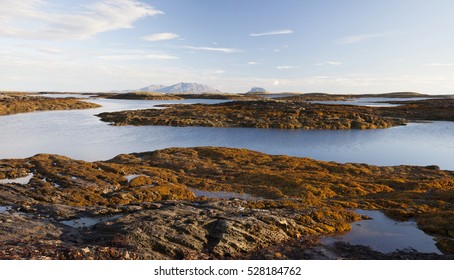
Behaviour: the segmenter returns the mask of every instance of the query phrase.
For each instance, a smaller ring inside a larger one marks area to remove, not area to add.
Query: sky
[[[140,0],[0,0],[0,90],[35,91],[101,91],[135,89],[154,84],[170,85],[180,82],[194,82],[209,85],[225,92],[246,92],[252,87],[262,87],[271,92],[379,93],[399,91],[413,91],[431,94],[454,93],[454,1],[450,0],[252,0]]]

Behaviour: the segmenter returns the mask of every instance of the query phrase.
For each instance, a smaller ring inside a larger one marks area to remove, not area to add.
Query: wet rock
[[[361,217],[347,210],[352,208],[377,209],[396,219],[414,218],[422,230],[437,235],[439,248],[446,253],[452,252],[454,189],[454,172],[414,166],[381,167],[362,164],[342,164],[285,156],[274,156],[242,149],[208,148],[174,148],[151,152],[121,155],[107,161],[93,162],[78,161],[62,156],[41,154],[25,159],[0,160],[0,174],[4,175],[33,173],[34,179],[26,184],[0,184],[0,206],[15,210],[0,212],[0,258],[111,259],[212,259],[241,258],[267,248],[266,258],[289,258],[298,254],[289,252],[276,255],[272,248],[293,241],[303,242],[321,234],[337,234],[350,230],[350,223]],[[191,189],[207,191],[224,191],[250,194],[251,199],[197,199]],[[101,220],[93,225],[79,228],[65,226],[60,220],[73,220],[88,217],[97,219],[106,215],[115,219]],[[144,174],[128,182],[125,174]]]
[[[395,118],[379,116],[373,108],[354,106],[330,105],[313,104],[301,102],[280,102],[272,100],[264,101],[240,101],[217,104],[170,105],[161,110],[154,109],[105,113],[98,114],[101,120],[118,125],[154,125],[187,126],[230,127],[245,127],[268,128],[295,129],[369,129],[384,128],[398,125],[402,125],[406,122]]]
[[[371,107],[336,105],[317,104],[295,101],[295,96],[289,100],[283,101],[270,100],[256,101],[241,101],[218,104],[168,105],[165,109],[159,110],[153,109],[104,113],[97,115],[104,121],[119,125],[153,125],[186,126],[231,127],[277,128],[286,129],[328,129],[332,130],[349,129],[372,129],[387,128],[404,124],[410,121],[429,120],[441,120],[454,121],[454,99],[433,99],[405,102],[401,102],[401,106],[391,107]]]

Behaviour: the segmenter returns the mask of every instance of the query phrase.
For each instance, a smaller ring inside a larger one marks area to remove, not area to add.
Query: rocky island
[[[109,122],[115,125],[153,125],[186,126],[231,127],[275,128],[286,129],[328,129],[332,130],[347,129],[369,129],[386,128],[405,124],[410,121],[435,120],[441,120],[454,121],[454,99],[429,99],[425,100],[398,102],[402,106],[390,107],[368,107],[362,106],[318,104],[299,101],[268,100],[248,101],[240,101],[217,104],[166,105],[164,109],[159,110],[155,109],[115,112],[111,113],[107,112],[98,115],[102,121]]]
[[[188,126],[234,127],[273,128],[290,129],[362,129],[385,128],[398,125],[403,125],[406,121],[396,118],[379,116],[372,109],[356,106],[314,104],[302,102],[291,102],[268,100],[264,101],[241,101],[218,104],[170,105],[163,109],[159,110],[154,109],[116,112],[112,113],[107,112],[97,115],[104,121],[119,125],[155,125]]]
[[[37,111],[58,110],[65,110],[84,109],[97,108],[101,106],[99,105],[83,101],[73,98],[48,98],[37,96],[33,96],[25,94],[6,94],[2,93],[4,94],[0,94],[0,115],[4,115]]]
[[[454,172],[441,170],[436,166],[405,166],[383,167],[355,163],[341,164],[287,156],[274,156],[242,149],[206,147],[202,148],[174,148],[145,153],[123,154],[107,161],[87,162],[56,155],[41,154],[29,158],[0,160],[0,259],[235,259],[258,258],[281,259],[327,257],[319,255],[314,256],[320,236],[342,233],[349,230],[351,222],[367,217],[356,214],[350,209],[374,209],[383,211],[392,218],[402,220],[414,218],[421,229],[437,237],[437,246],[445,255],[426,254],[413,252],[398,252],[388,255],[369,255],[382,258],[454,258]],[[338,243],[333,247],[327,247],[323,250],[341,250],[346,258],[359,258],[358,248]],[[216,195],[225,193],[242,198],[222,199]]]

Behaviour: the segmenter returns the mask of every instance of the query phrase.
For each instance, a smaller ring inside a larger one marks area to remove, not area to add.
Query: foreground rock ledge
[[[42,154],[24,159],[0,160],[0,178],[20,178],[32,173],[33,177],[27,184],[0,183],[0,259],[149,259],[322,258],[310,253],[319,236],[342,233],[350,229],[349,223],[362,218],[348,210],[353,208],[378,209],[395,219],[415,218],[420,228],[438,238],[437,246],[446,254],[443,258],[452,258],[454,231],[454,172],[440,170],[435,166],[420,167],[410,166],[380,167],[362,164],[342,164],[285,156],[274,156],[242,149],[204,147],[206,148],[175,148],[146,153],[120,155],[108,161],[93,162],[77,161],[63,156]],[[227,191],[252,195],[251,200],[195,197],[193,189],[209,191]],[[432,255],[417,255],[412,258],[439,258]],[[358,250],[349,250],[349,258],[359,258],[351,253]],[[391,257],[409,257],[397,254]],[[388,257],[377,254],[380,258]]]

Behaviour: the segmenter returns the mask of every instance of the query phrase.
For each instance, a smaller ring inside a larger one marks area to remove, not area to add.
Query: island
[[[290,100],[271,100],[239,101],[216,104],[185,104],[167,105],[162,109],[150,109],[115,112],[106,112],[98,115],[102,121],[108,122],[114,125],[156,125],[181,126],[230,127],[275,128],[286,129],[327,129],[331,130],[350,129],[370,129],[387,128],[400,125],[404,125],[410,121],[437,120],[454,121],[454,99],[428,99],[413,101],[395,101],[402,106],[390,107],[370,107],[362,106],[321,104]]]

